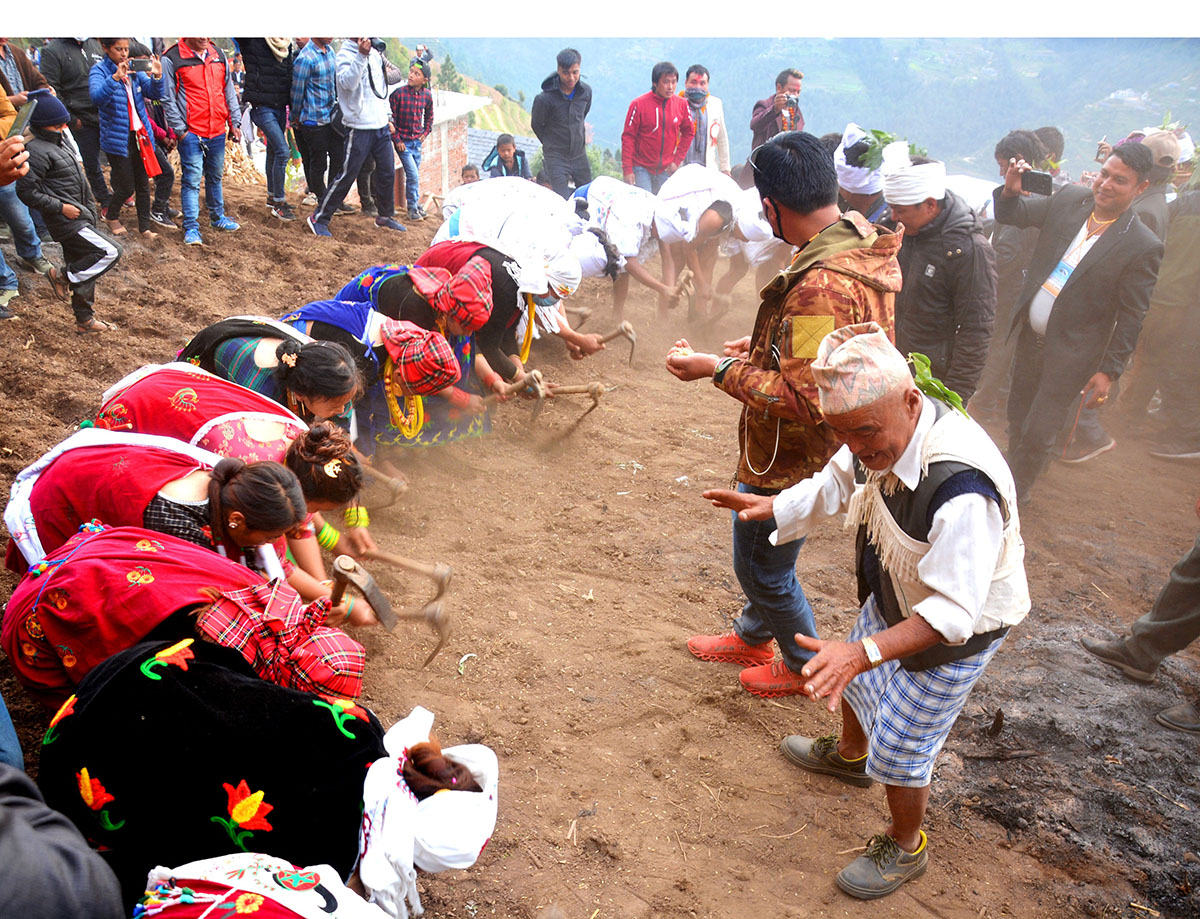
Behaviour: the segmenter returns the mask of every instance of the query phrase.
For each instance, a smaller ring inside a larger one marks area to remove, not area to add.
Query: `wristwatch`
[[[875,669],[884,662],[878,647],[874,640],[868,636],[861,639],[861,643],[866,653],[870,665],[870,669]]]

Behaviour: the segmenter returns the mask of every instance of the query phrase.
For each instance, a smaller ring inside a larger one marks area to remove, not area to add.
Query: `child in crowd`
[[[117,327],[95,317],[93,310],[95,281],[118,262],[122,249],[97,231],[97,212],[82,166],[76,159],[62,133],[70,119],[69,111],[57,98],[48,93],[38,93],[37,106],[30,121],[33,137],[27,145],[29,172],[17,181],[17,194],[29,208],[39,210],[53,239],[62,246],[65,264],[62,270],[52,266],[47,275],[56,296],[63,300],[70,298],[79,334],[97,333]]]

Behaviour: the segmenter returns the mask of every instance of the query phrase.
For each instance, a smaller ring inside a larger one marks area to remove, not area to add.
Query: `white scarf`
[[[918,204],[930,198],[941,201],[946,195],[946,173],[945,164],[940,162],[912,165],[906,141],[897,141],[885,146],[883,153],[883,162],[881,168],[884,196],[887,203],[903,206]]]

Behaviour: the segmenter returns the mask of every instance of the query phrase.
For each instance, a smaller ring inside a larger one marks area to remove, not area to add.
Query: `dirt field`
[[[1034,607],[983,677],[939,760],[929,815],[931,865],[925,877],[874,905],[841,895],[832,877],[887,820],[882,788],[857,789],[795,769],[777,751],[784,733],[823,733],[837,724],[823,709],[802,699],[761,700],[739,689],[736,667],[697,662],[683,645],[689,634],[723,629],[742,601],[730,565],[729,519],[698,497],[705,487],[727,485],[735,466],[737,404],[705,383],[680,384],[662,368],[664,351],[681,333],[708,350],[750,330],[757,299],[744,282],[737,307],[716,329],[655,328],[652,302],[635,285],[628,314],[640,333],[635,366],[622,342],[579,364],[555,341],[535,346],[533,363],[558,382],[614,382],[618,387],[565,439],[554,441],[581,413],[587,400],[563,398],[530,427],[525,403],[500,406],[492,436],[401,458],[414,487],[400,506],[375,515],[374,534],[384,548],[455,567],[450,599],[455,631],[445,651],[426,671],[419,667],[433,640],[417,625],[356,635],[369,649],[366,701],[388,725],[419,703],[434,711],[442,740],[487,742],[501,757],[501,808],[497,831],[475,868],[422,879],[427,914],[440,917],[903,917],[1200,916],[1200,792],[1197,739],[1158,728],[1153,712],[1200,690],[1200,648],[1168,661],[1154,687],[1135,684],[1089,658],[1077,645],[1078,635],[1117,632],[1144,611],[1196,534],[1200,468],[1157,460],[1113,421],[1116,450],[1083,466],[1052,468],[1023,522]],[[192,332],[228,314],[254,312],[275,316],[333,291],[368,264],[415,259],[435,230],[431,219],[401,237],[356,216],[334,222],[335,241],[317,241],[302,224],[267,221],[261,189],[226,187],[227,203],[243,230],[229,235],[208,231],[204,249],[184,249],[177,233],[145,247],[132,241],[120,266],[99,283],[97,312],[122,330],[86,340],[75,334],[69,308],[21,269],[20,322],[0,323],[0,498],[16,473],[98,408],[100,392],[139,364],[166,361]],[[824,636],[844,635],[855,614],[851,535],[830,524],[811,538],[800,554],[800,572]],[[1,685],[36,771],[36,742],[47,722],[0,663]],[[589,281],[577,297],[596,310],[585,331],[609,327],[607,283]],[[420,600],[425,584],[380,571],[399,605]],[[1004,712],[1002,731],[987,737],[997,709]]]

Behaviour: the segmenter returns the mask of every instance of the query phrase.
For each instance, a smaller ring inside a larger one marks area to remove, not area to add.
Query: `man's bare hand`
[[[787,92],[780,92],[775,95],[773,102],[773,107],[776,112],[781,112],[788,104]]]
[[[1031,165],[1021,158],[1010,158],[1008,168],[1005,174],[1005,186],[1002,196],[1006,198],[1013,198],[1021,196],[1029,196],[1029,192],[1023,190],[1021,186],[1021,174],[1032,169]]]
[[[371,41],[370,37],[357,38],[357,45],[359,53],[363,55],[368,55],[372,49]]]
[[[29,168],[27,161],[30,156],[24,145],[23,137],[15,136],[0,141],[0,186],[10,184],[28,172]]]
[[[723,355],[729,357],[734,357],[742,359],[748,359],[751,337],[748,335],[736,340],[723,342]]]
[[[1105,403],[1112,385],[1112,380],[1106,373],[1098,372],[1090,378],[1081,394],[1086,400],[1086,407],[1094,408]]]
[[[702,492],[702,497],[708,500],[716,507],[729,509],[737,512],[739,520],[744,522],[769,520],[773,515],[774,496],[766,495],[758,495],[726,489],[710,489]]]
[[[669,353],[666,360],[666,366],[669,372],[677,378],[683,381],[691,381],[706,378],[711,378],[715,371],[718,360],[716,354],[704,353],[689,353],[690,347],[686,339],[682,339],[677,341]]]
[[[840,703],[842,692],[854,677],[871,668],[862,643],[818,640],[798,633],[793,637],[802,650],[817,652],[802,668],[801,676],[805,678],[804,693],[814,700],[826,699],[829,712],[836,712]]]
[[[81,213],[80,209],[76,206],[68,203],[64,203],[61,208],[62,215],[68,219],[76,219],[80,217]]]

